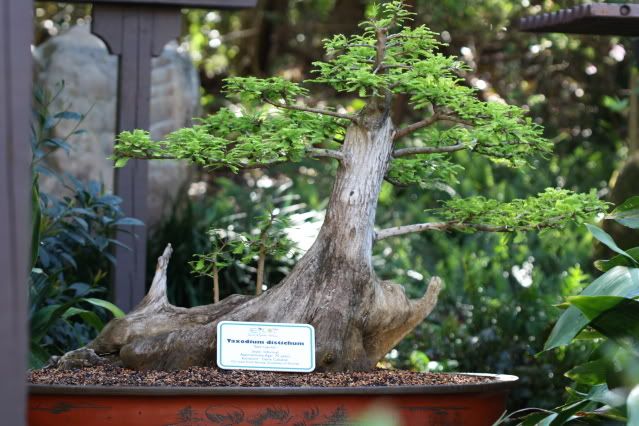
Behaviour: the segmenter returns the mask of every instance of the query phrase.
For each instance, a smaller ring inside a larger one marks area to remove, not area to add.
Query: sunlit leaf
[[[107,310],[113,314],[115,318],[121,318],[125,316],[125,314],[122,310],[112,303],[101,299],[91,298],[86,298],[85,301],[92,304],[103,308]]]
[[[609,270],[616,266],[627,266],[631,267],[635,265],[639,260],[639,247],[635,247],[624,251],[633,258],[635,262],[631,260],[626,256],[622,255],[617,255],[612,258],[608,260],[598,260],[594,262],[594,266],[599,270],[604,272]]]
[[[606,218],[612,219],[625,226],[634,229],[639,228],[639,196],[634,196],[624,201],[621,205],[617,206]]]
[[[626,257],[634,264],[639,266],[639,263],[636,262],[632,256],[618,246],[610,235],[608,234],[602,229],[596,226],[590,224],[586,224],[586,226],[595,238],[615,252]]]
[[[613,296],[575,296],[568,299],[571,304],[576,307],[587,317],[589,321],[588,325],[595,329],[607,337],[639,354],[639,301],[629,298]]]
[[[606,295],[614,295],[622,297],[632,297],[637,294],[639,287],[639,269],[618,266],[605,273],[590,284],[581,294],[585,296]],[[575,306],[572,306],[563,312],[550,334],[544,346],[544,350],[550,350],[550,349],[569,344],[573,339],[589,322],[588,318]]]
[[[577,366],[565,373],[565,376],[576,382],[581,384],[594,385],[606,382],[606,376],[608,364],[605,360],[597,360],[595,361],[591,361]]]

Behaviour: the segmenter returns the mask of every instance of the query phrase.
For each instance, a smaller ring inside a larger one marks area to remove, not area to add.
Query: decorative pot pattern
[[[498,376],[498,381],[483,384],[463,385],[357,388],[124,388],[32,385],[29,400],[29,426],[100,426],[104,425],[131,426],[135,425],[172,426],[259,426],[282,425],[298,426],[349,425],[365,413],[383,411],[396,418],[398,424],[410,426],[417,425],[434,425],[476,426],[491,425],[504,412],[508,389],[517,379],[513,376]]]

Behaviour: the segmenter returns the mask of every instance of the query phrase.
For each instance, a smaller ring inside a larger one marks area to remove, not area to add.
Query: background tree
[[[232,263],[232,254],[238,247],[241,249],[241,241],[223,229],[212,228],[207,233],[209,237],[210,249],[209,253],[195,255],[194,260],[190,262],[194,275],[210,277],[213,281],[213,289],[212,300],[214,304],[220,302],[220,294],[219,275],[221,270]]]
[[[271,256],[280,257],[284,256],[293,249],[293,242],[288,238],[287,229],[291,227],[291,223],[289,218],[273,207],[269,207],[265,213],[258,217],[257,230],[259,231],[253,235],[248,234],[244,237],[246,252],[243,258],[244,264],[257,257],[257,266],[255,288],[255,295],[259,296],[263,291],[265,277],[266,261],[267,256]]]
[[[415,184],[426,186],[453,181],[460,169],[446,154],[465,150],[512,167],[526,166],[534,154],[548,154],[552,145],[541,137],[541,129],[519,108],[500,102],[483,102],[458,76],[465,68],[463,62],[435,51],[441,44],[425,26],[407,27],[411,15],[398,0],[373,8],[370,19],[361,24],[363,33],[347,37],[340,34],[324,42],[330,58],[327,62],[315,62],[317,77],[309,82],[329,84],[337,92],[356,95],[363,101],[358,112],[313,107],[297,102],[309,93],[304,87],[279,77],[260,79],[252,77],[227,79],[226,91],[240,97],[246,108],[242,111],[223,110],[202,120],[198,125],[169,134],[164,142],[152,142],[147,131],[121,133],[114,151],[118,167],[130,158],[163,159],[186,159],[207,167],[226,167],[234,171],[300,160],[305,156],[334,159],[339,162],[326,217],[315,243],[281,283],[256,298],[232,297],[214,305],[186,310],[167,304],[165,275],[170,249],[165,251],[149,294],[127,318],[114,320],[89,347],[99,353],[116,353],[126,366],[137,368],[176,368],[211,364],[216,322],[226,320],[311,323],[315,327],[318,368],[325,370],[368,370],[431,312],[441,289],[441,279],[433,277],[424,296],[411,301],[399,285],[378,279],[372,264],[372,243],[391,237],[430,230],[509,232],[561,227],[571,220],[579,222],[605,209],[594,193],[578,194],[565,190],[549,189],[530,199],[500,202],[478,197],[446,201],[440,209],[429,214],[438,220],[378,230],[374,229],[377,204],[384,180],[400,185]],[[412,108],[424,114],[422,119],[398,128],[391,119],[394,97],[405,94]]]

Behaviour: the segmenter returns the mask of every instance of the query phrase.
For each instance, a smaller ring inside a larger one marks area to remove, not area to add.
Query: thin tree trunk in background
[[[240,70],[242,74],[260,76],[269,74],[272,63],[272,58],[277,57],[280,53],[278,49],[289,41],[285,40],[283,44],[278,39],[278,31],[285,31],[288,35],[288,0],[261,0],[256,8],[244,13],[242,17],[243,23],[242,28],[254,28],[254,36],[243,39],[239,44],[242,54]]]
[[[639,74],[639,58],[636,58],[637,63],[632,67],[630,75],[630,96],[629,119],[629,140],[628,144],[629,152],[629,158],[634,153],[639,151]]]
[[[300,13],[300,21],[294,25],[289,21],[290,9],[288,0],[261,0],[256,8],[246,12],[243,16],[243,28],[256,28],[255,36],[247,38],[241,42],[241,51],[247,53],[240,59],[244,61],[241,67],[243,74],[258,76],[271,75],[274,68],[282,65],[274,63],[274,59],[284,57],[289,53],[298,60],[291,64],[287,64],[288,68],[300,67],[303,73],[307,73],[311,67],[311,62],[321,55],[321,47],[316,42],[337,33],[351,34],[357,31],[359,22],[363,20],[365,12],[366,2],[358,0],[337,0],[327,18],[321,19],[314,15],[314,10],[308,10],[310,5],[302,3],[296,6]],[[305,39],[301,42],[295,41],[298,34],[304,35]]]
[[[324,30],[327,35],[340,34],[348,35],[353,34],[357,31],[359,22],[363,21],[365,16],[365,11],[367,2],[360,0],[336,0],[333,10],[330,14],[330,17],[324,25]]]
[[[263,285],[264,279],[265,259],[266,255],[265,246],[262,244],[260,247],[258,258],[257,275],[256,282],[256,286],[255,293],[258,297],[262,292]]]
[[[213,301],[214,303],[218,303],[220,299],[219,282],[219,272],[218,268],[215,264],[213,267]]]

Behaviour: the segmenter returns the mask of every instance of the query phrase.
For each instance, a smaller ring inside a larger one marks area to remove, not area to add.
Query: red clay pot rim
[[[195,396],[290,395],[309,395],[374,394],[450,394],[495,392],[504,391],[514,387],[519,378],[513,375],[477,373],[454,373],[476,376],[492,377],[496,380],[486,383],[464,384],[425,385],[421,386],[409,385],[403,386],[397,385],[385,386],[349,387],[191,387],[167,386],[115,386],[53,385],[29,384],[29,393],[35,395],[53,394],[60,395],[93,395],[126,396],[132,395],[143,396]]]

